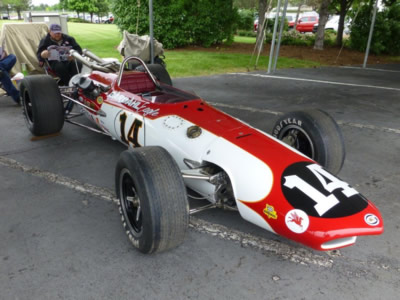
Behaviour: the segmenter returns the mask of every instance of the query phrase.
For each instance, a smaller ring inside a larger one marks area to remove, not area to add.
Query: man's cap
[[[63,32],[61,30],[61,26],[58,24],[51,24],[50,27],[50,31],[54,33],[59,33]]]

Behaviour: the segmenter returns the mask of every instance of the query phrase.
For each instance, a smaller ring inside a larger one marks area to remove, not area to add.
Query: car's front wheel
[[[277,120],[272,131],[272,135],[282,141],[314,160],[324,167],[333,174],[337,174],[341,169],[343,165],[345,157],[345,147],[341,131],[339,127],[332,117],[325,112],[320,110],[309,110],[305,111],[297,111],[286,113]]]
[[[182,176],[176,163],[170,154],[164,149],[160,147],[144,147],[132,150],[124,151],[121,155],[116,167],[116,191],[119,202],[119,210],[124,229],[133,245],[141,252],[147,254],[164,251],[179,246],[183,242],[188,227],[189,217],[189,208],[186,191]]]

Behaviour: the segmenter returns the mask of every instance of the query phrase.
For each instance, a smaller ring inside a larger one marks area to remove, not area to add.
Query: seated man
[[[51,68],[60,78],[60,85],[68,85],[70,78],[74,75],[80,72],[81,64],[82,63],[78,62],[78,66],[79,70],[77,68],[77,64],[72,56],[54,55],[52,51],[57,51],[57,47],[65,49],[73,49],[77,51],[82,55],[82,50],[80,46],[73,37],[66,35],[61,32],[61,26],[57,24],[51,24],[49,28],[49,33],[41,40],[38,48],[37,55],[40,64],[42,67],[46,59],[48,59]]]
[[[16,62],[16,56],[13,54],[6,55],[8,54],[0,47],[0,81],[4,90],[6,91],[8,95],[12,97],[13,101],[14,100],[18,105],[20,101],[20,96],[19,92],[11,81],[9,74],[10,70],[12,69]]]

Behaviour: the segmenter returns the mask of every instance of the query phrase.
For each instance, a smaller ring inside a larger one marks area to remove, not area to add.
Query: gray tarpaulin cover
[[[146,62],[150,61],[150,37],[147,35],[141,36],[124,31],[123,34],[123,39],[118,46],[118,50],[122,56],[126,57],[131,56],[136,56],[140,58]],[[163,45],[154,39],[154,56],[163,55],[164,51],[163,49]]]
[[[17,62],[11,72],[13,74],[21,72],[21,64],[25,63],[29,72],[33,72],[34,71],[44,73],[43,69],[39,66],[37,56],[36,58],[36,53],[40,40],[48,33],[48,26],[44,23],[5,23],[2,27],[0,38],[0,44],[7,53],[15,54],[17,58]]]

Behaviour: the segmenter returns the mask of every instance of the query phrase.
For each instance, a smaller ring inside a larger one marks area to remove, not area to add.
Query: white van
[[[339,22],[340,16],[338,15],[333,15],[327,22],[325,25],[325,30],[332,30],[336,32],[338,31]],[[349,29],[350,23],[346,20],[345,19],[344,29],[344,33],[347,34],[349,33]],[[318,24],[319,23],[315,24],[313,29],[313,33],[317,32],[318,28]]]

